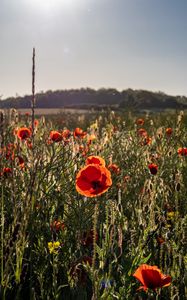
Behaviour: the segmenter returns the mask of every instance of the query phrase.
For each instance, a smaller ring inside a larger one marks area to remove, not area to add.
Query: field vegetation
[[[108,111],[92,114],[61,114],[51,117],[41,117],[32,121],[30,113],[21,116],[14,110],[8,115],[0,112],[0,135],[1,139],[0,158],[0,267],[1,280],[0,299],[22,299],[45,300],[60,299],[70,300],[157,299],[185,300],[187,291],[186,287],[187,275],[185,270],[187,262],[187,169],[186,118],[183,112],[170,115],[160,114],[137,116],[133,114]]]

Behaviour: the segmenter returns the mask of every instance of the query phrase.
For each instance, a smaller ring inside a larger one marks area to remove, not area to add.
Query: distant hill
[[[92,107],[95,108],[107,106],[116,107],[126,109],[134,109],[138,110],[147,109],[183,109],[187,108],[187,97],[183,96],[171,96],[161,92],[155,92],[143,90],[134,90],[130,89],[124,90],[120,92],[118,90],[110,88],[103,88],[96,90],[89,88],[83,88],[79,89],[62,90],[42,92],[36,94],[36,108],[62,108],[66,107],[79,108],[88,108]],[[30,108],[31,96],[27,95],[22,97],[11,97],[0,101],[0,108]]]

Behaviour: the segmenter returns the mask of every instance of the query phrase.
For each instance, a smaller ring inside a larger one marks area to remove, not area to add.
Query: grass
[[[1,243],[0,247],[1,271],[1,299],[78,299],[82,300],[91,299],[185,299],[186,292],[186,277],[185,268],[187,261],[187,206],[186,202],[187,188],[187,157],[177,152],[180,147],[186,147],[186,116],[181,113],[163,116],[159,114],[143,116],[144,124],[140,125],[136,124],[137,117],[131,113],[121,113],[107,112],[100,114],[82,115],[64,114],[48,118],[40,117],[34,132],[34,144],[32,139],[20,140],[16,133],[18,128],[31,126],[31,116],[18,116],[16,112],[2,119],[1,128],[0,192],[1,198]],[[106,193],[94,198],[86,198],[76,191],[75,179],[79,170],[85,166],[86,158],[90,155],[99,155],[106,161],[106,167],[110,168],[113,183]],[[156,265],[165,273],[172,277],[171,285],[155,291],[150,289],[146,292],[136,290],[141,285],[132,275],[141,264]],[[70,137],[64,138],[59,142],[53,142],[50,138],[50,131],[55,130],[62,131],[66,126],[71,132]],[[73,132],[76,127],[80,127],[88,133],[84,138],[75,138]],[[158,166],[158,172],[153,175],[148,167],[152,162]],[[143,136],[138,133],[139,128],[144,128],[147,133]],[[167,127],[172,127],[172,132],[169,136],[166,132]],[[90,135],[95,135],[95,139],[90,139]],[[117,168],[108,167],[115,164]],[[11,169],[5,172],[5,168]]]

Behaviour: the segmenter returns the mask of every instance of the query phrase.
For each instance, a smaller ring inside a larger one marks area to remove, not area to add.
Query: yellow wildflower
[[[172,220],[178,216],[178,212],[176,211],[177,212],[171,211],[169,212],[167,212],[167,218],[168,220]]]
[[[58,253],[58,249],[60,246],[60,242],[58,241],[56,242],[48,242],[48,247],[50,254],[52,253],[57,254]]]

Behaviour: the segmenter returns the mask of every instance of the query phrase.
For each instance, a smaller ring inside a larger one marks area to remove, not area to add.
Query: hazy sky
[[[103,87],[114,87],[120,90],[128,88],[138,89],[159,90],[171,94],[187,95],[187,0],[0,0],[0,95],[3,95],[3,99],[9,96],[31,94],[32,47],[36,47],[36,91],[88,87],[98,88]]]

